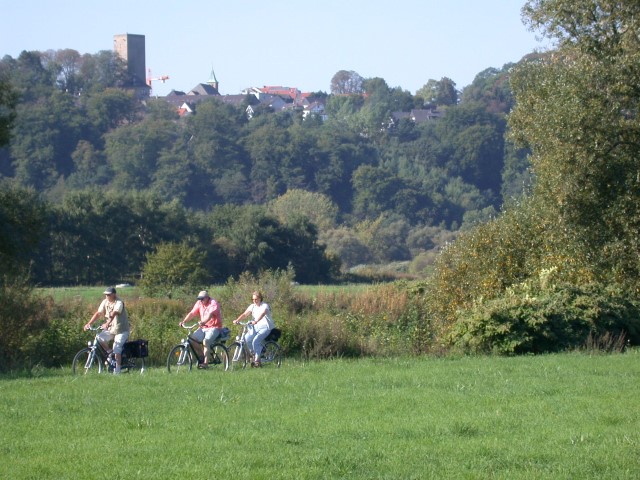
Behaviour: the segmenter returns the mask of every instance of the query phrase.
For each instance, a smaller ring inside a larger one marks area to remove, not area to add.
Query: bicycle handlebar
[[[198,326],[200,326],[199,323],[200,322],[197,322],[192,325],[188,325],[182,324],[181,326],[186,329],[189,330],[191,330]]]
[[[248,321],[244,322],[240,321],[236,323],[234,322],[235,324],[245,326],[250,324],[252,322]]]

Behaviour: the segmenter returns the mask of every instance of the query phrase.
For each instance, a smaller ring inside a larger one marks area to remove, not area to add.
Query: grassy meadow
[[[625,353],[608,355],[577,353],[514,357],[402,358],[312,361],[286,359],[281,370],[253,369],[230,372],[195,371],[182,375],[169,374],[163,368],[151,368],[141,375],[73,377],[68,368],[33,370],[30,378],[0,377],[0,471],[5,479],[120,479],[143,478],[321,479],[332,478],[357,479],[631,479],[640,477],[640,351],[632,348]]]

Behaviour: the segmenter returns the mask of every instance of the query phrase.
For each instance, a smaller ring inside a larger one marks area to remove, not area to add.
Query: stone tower
[[[126,87],[146,87],[145,36],[136,34],[119,34],[114,36],[114,51],[126,62],[128,77]]]

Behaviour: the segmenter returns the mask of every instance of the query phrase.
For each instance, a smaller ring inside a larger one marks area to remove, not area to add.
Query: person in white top
[[[252,367],[261,367],[260,358],[263,347],[263,341],[274,327],[269,304],[263,302],[263,298],[260,292],[256,291],[252,293],[252,304],[232,323],[236,324],[245,318],[251,316],[253,321],[249,322],[253,327],[248,330],[245,339],[250,349],[254,354],[254,359],[252,362]]]

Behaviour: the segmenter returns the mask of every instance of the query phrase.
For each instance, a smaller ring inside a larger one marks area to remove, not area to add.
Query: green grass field
[[[340,360],[305,363],[287,360],[279,370],[257,369],[229,372],[194,371],[183,375],[168,374],[163,368],[151,369],[142,374],[107,375],[88,378],[71,376],[69,369],[34,371],[31,378],[0,378],[0,470],[3,478],[32,479],[230,478],[235,479],[443,479],[631,479],[640,477],[640,350],[631,350],[625,354],[605,355],[570,354],[508,358],[490,357]]]

